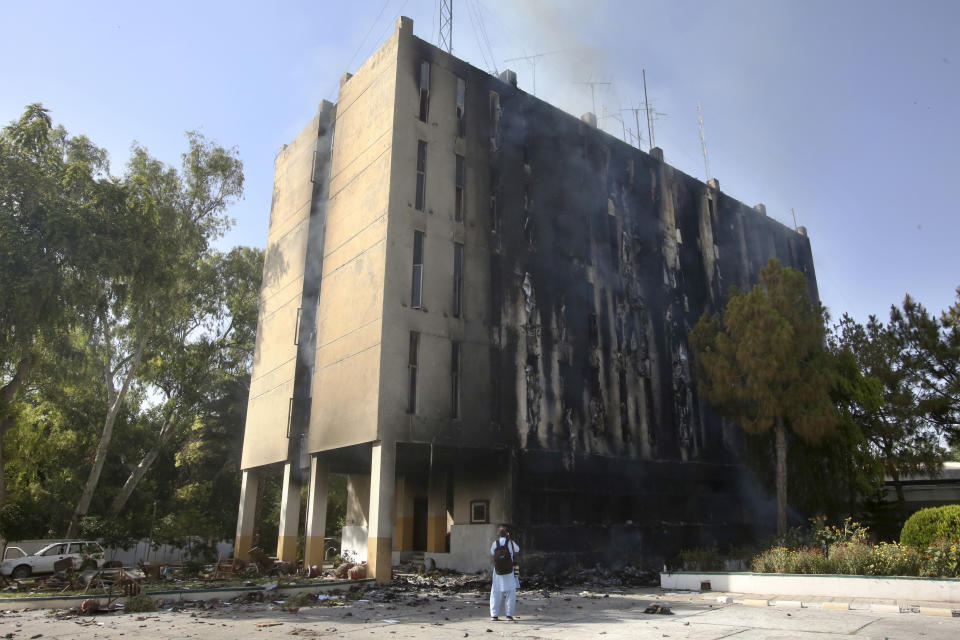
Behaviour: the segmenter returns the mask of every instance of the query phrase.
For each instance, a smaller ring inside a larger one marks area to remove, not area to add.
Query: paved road
[[[262,639],[268,636],[303,638],[484,638],[505,637],[574,640],[581,638],[628,639],[722,639],[746,640],[782,638],[827,640],[835,638],[909,639],[956,640],[960,637],[960,618],[864,610],[838,611],[819,608],[757,607],[734,602],[726,604],[699,594],[673,594],[655,590],[594,593],[572,590],[568,592],[520,592],[516,622],[490,622],[486,593],[395,592],[375,589],[355,600],[314,603],[289,613],[279,601],[252,604],[216,603],[148,614],[118,613],[94,616],[80,616],[41,610],[0,612],[0,638],[58,640],[89,640],[141,638]],[[665,604],[674,615],[656,615],[643,613],[650,604]]]

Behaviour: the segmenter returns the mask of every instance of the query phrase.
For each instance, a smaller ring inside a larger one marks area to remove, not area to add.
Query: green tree
[[[125,177],[104,185],[105,196],[95,211],[100,232],[89,245],[99,258],[95,295],[83,315],[90,339],[90,351],[102,371],[101,380],[108,400],[95,456],[66,534],[72,537],[79,521],[87,514],[106,461],[116,420],[134,383],[145,388],[158,381],[150,378],[145,361],[189,335],[199,299],[210,282],[203,278],[204,260],[209,254],[209,243],[226,229],[228,221],[223,212],[231,201],[242,194],[242,165],[235,153],[208,142],[200,134],[188,133],[189,150],[184,155],[180,173],[150,156],[145,149],[135,144]],[[162,430],[170,421],[170,411],[159,422]]]
[[[0,456],[4,439],[16,420],[15,398],[29,381],[41,351],[59,350],[76,320],[75,307],[82,300],[88,266],[78,255],[83,218],[92,201],[96,201],[96,181],[108,171],[107,154],[83,136],[69,137],[62,127],[54,127],[48,111],[38,103],[26,106],[22,117],[0,131],[0,274],[0,299],[4,300],[0,308]],[[0,457],[0,508],[6,498],[4,458]]]
[[[149,443],[139,462],[132,470],[111,504],[108,515],[113,518],[120,514],[134,490],[165,447],[179,434],[190,432],[192,436],[178,454],[177,468],[189,469],[189,464],[202,460],[207,470],[212,447],[223,465],[234,461],[223,454],[234,451],[220,440],[220,436],[227,435],[237,442],[241,441],[255,337],[259,292],[263,266],[263,251],[238,246],[226,255],[214,252],[203,260],[197,273],[190,315],[184,315],[166,343],[158,346],[145,364],[142,378],[149,381],[161,394],[163,401],[143,422],[144,432],[142,442]],[[216,478],[205,478],[191,490],[194,494],[207,482],[209,490]],[[230,467],[231,473],[238,478],[238,469]]]
[[[907,294],[901,308],[891,307],[890,327],[896,336],[904,353],[904,361],[911,373],[918,410],[927,422],[953,441],[960,437],[960,361],[960,286],[957,290],[958,301],[942,313],[939,320]]]
[[[940,444],[940,419],[939,403],[931,403],[920,397],[923,375],[917,368],[922,362],[906,345],[906,316],[893,306],[890,324],[886,325],[871,315],[864,326],[844,314],[836,329],[838,345],[853,356],[864,374],[877,381],[881,388],[882,402],[872,407],[863,407],[855,417],[869,442],[874,456],[883,466],[885,473],[893,480],[901,521],[907,517],[902,482],[904,476],[919,473],[937,474],[945,454]],[[916,309],[909,312],[916,318]]]
[[[805,276],[771,259],[760,275],[759,283],[749,292],[732,289],[725,309],[721,316],[704,314],[691,333],[700,388],[714,408],[737,422],[750,434],[761,434],[773,429],[775,440],[777,508],[777,531],[780,536],[786,532],[787,482],[787,428],[804,441],[820,442],[837,427],[838,416],[831,394],[834,384],[835,373],[825,346],[826,312],[819,303],[811,300]]]

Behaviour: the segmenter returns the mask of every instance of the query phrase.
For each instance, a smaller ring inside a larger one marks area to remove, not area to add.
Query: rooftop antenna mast
[[[575,82],[575,84],[580,84],[589,85],[591,89],[592,107],[592,113],[596,116],[596,111],[595,92],[594,87],[600,85],[611,85],[611,82],[595,82],[590,81],[586,82]]]
[[[536,65],[539,58],[549,55],[559,53],[563,50],[555,50],[547,52],[539,53],[526,56],[520,56],[505,60],[502,61],[506,63],[519,60],[524,60],[530,63],[532,67],[532,77],[533,95],[536,96]]]
[[[651,150],[655,145],[655,140],[653,136],[651,114],[648,100],[646,79],[645,72],[643,68],[642,72],[644,91],[644,100],[647,119],[648,139]]]
[[[629,107],[631,108],[621,109],[620,112],[633,112],[635,117],[636,129],[636,145],[639,150],[642,138],[641,133],[639,122],[638,112],[643,109],[636,107]]]
[[[452,55],[452,34],[453,12],[453,0],[440,0],[440,7],[441,13],[440,17],[439,40],[439,47]]]
[[[705,139],[702,114],[702,109],[700,104],[698,101],[697,108],[698,116],[699,132],[705,166],[705,178],[708,182],[710,178],[707,149]]]

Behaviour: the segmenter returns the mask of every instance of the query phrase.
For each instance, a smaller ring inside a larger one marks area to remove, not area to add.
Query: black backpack
[[[513,559],[510,550],[511,541],[507,537],[506,544],[501,545],[498,538],[495,545],[497,545],[493,555],[494,566],[495,572],[499,575],[508,575],[513,573]]]

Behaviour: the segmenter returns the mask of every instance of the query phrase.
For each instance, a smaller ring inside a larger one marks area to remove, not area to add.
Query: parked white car
[[[54,573],[54,565],[57,561],[67,558],[73,559],[73,568],[79,568],[86,557],[92,559],[98,567],[104,564],[104,550],[97,541],[77,541],[53,542],[39,550],[36,554],[27,555],[18,547],[7,547],[4,553],[4,559],[0,567],[0,575],[11,576],[16,579],[25,579],[35,574]],[[12,551],[19,551],[22,557],[8,558]]]

